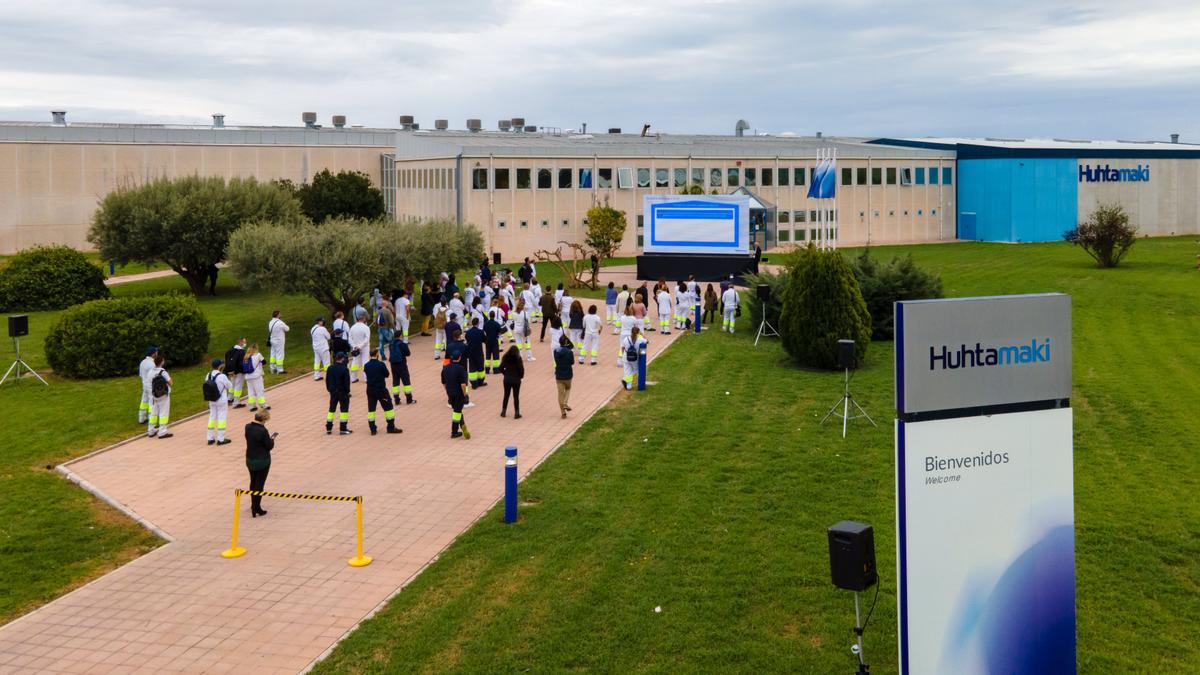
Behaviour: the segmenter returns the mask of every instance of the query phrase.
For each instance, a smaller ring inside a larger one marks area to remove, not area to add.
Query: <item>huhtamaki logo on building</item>
[[[1093,168],[1090,164],[1079,166],[1079,182],[1148,182],[1150,178],[1150,165],[1144,166],[1140,164],[1135,168],[1112,168],[1107,164]]]
[[[1014,365],[1051,362],[1051,340],[1048,338],[1043,341],[1034,339],[1028,344],[993,347],[984,347],[978,342],[972,347],[962,343],[956,351],[945,345],[940,346],[940,352],[931,345],[929,349],[930,361],[929,370],[936,370],[940,366],[941,370],[952,369]]]

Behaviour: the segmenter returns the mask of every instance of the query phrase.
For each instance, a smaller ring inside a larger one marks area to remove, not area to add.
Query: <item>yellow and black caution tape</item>
[[[312,495],[297,493],[269,492],[265,491],[254,491],[238,489],[235,491],[239,494],[255,496],[320,501],[345,501],[358,502],[362,500],[362,496],[344,496]]]

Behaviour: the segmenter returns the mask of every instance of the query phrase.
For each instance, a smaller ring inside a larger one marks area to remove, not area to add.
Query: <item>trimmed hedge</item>
[[[63,313],[51,328],[45,340],[45,352],[48,362],[58,375],[74,378],[97,378],[135,374],[148,346],[155,345],[162,350],[168,367],[196,365],[207,352],[210,336],[207,319],[193,298],[179,295],[160,295],[96,300],[69,309]]]
[[[90,262],[82,252],[66,246],[38,246],[19,252],[0,271],[0,312],[57,310],[96,299],[108,298],[111,294],[104,282],[105,276],[101,268]]]
[[[838,250],[820,251],[810,244],[798,257],[790,273],[790,281],[784,294],[780,330],[783,345],[794,360],[805,367],[836,369],[837,343],[842,338],[855,340],[857,361],[862,363],[869,345],[872,330],[871,319],[857,281],[849,265]]]

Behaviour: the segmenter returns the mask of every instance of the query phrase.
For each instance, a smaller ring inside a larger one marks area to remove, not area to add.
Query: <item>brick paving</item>
[[[404,434],[386,435],[369,436],[362,382],[353,386],[350,437],[323,434],[327,400],[323,384],[304,377],[267,391],[273,415],[268,427],[279,434],[266,490],[364,496],[365,550],[375,561],[363,569],[346,565],[354,550],[354,503],[264,499],[266,518],[250,519],[248,499],[243,497],[240,544],[249,550],[242,558],[226,560],[218,554],[229,546],[234,488],[247,485],[242,428],[251,417],[245,409],[230,412],[230,446],[205,445],[206,415],[175,424],[173,439],[138,439],[72,462],[68,469],[112,500],[169,535],[173,541],[0,629],[0,673],[226,672],[251,666],[256,673],[294,673],[305,669],[416,574],[499,499],[503,489],[503,447],[517,444],[522,475],[542,460],[621,387],[617,337],[604,332],[600,366],[576,366],[569,418],[559,419],[549,343],[534,342],[535,362],[526,364],[521,420],[498,417],[502,388],[499,376],[471,397],[476,406],[464,411],[473,439],[449,440],[450,415],[429,338],[414,337],[411,368],[417,405],[398,407],[397,420]],[[664,336],[650,334],[651,359],[670,343]],[[309,348],[293,342],[288,345],[292,354]]]

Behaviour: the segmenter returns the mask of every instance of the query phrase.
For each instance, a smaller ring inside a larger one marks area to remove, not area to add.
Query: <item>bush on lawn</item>
[[[757,285],[762,284],[767,284],[771,290],[770,300],[765,304],[766,318],[769,323],[778,330],[784,293],[790,279],[786,272],[779,272],[765,271],[760,273],[744,275],[744,279],[749,288],[746,301],[751,325],[756,331],[763,319],[764,305],[757,297]]]
[[[911,255],[893,257],[889,263],[882,263],[871,256],[869,250],[865,249],[851,264],[872,321],[872,340],[894,340],[894,302],[901,300],[932,299],[944,297],[940,276],[926,271],[917,265]]]
[[[1091,213],[1087,221],[1064,233],[1064,239],[1081,247],[1094,259],[1101,268],[1115,268],[1136,241],[1137,227],[1129,224],[1129,216],[1120,205],[1110,204],[1102,204]]]
[[[865,357],[871,334],[871,319],[857,281],[849,265],[837,250],[818,251],[811,243],[797,258],[784,294],[779,328],[784,348],[799,365],[830,369],[836,368],[837,341],[841,339],[853,339],[856,344],[856,356],[860,364]]]
[[[82,252],[66,246],[39,246],[22,251],[12,258],[0,271],[0,311],[37,311],[61,309],[91,300],[109,297],[110,292],[104,281],[105,277],[101,268],[90,262]]]
[[[147,346],[154,345],[161,349],[168,367],[196,365],[203,358],[207,350],[210,336],[207,319],[193,298],[179,295],[161,295],[97,300],[73,307],[64,312],[51,328],[45,340],[45,352],[48,362],[57,374],[73,378],[96,378],[135,374]]]

